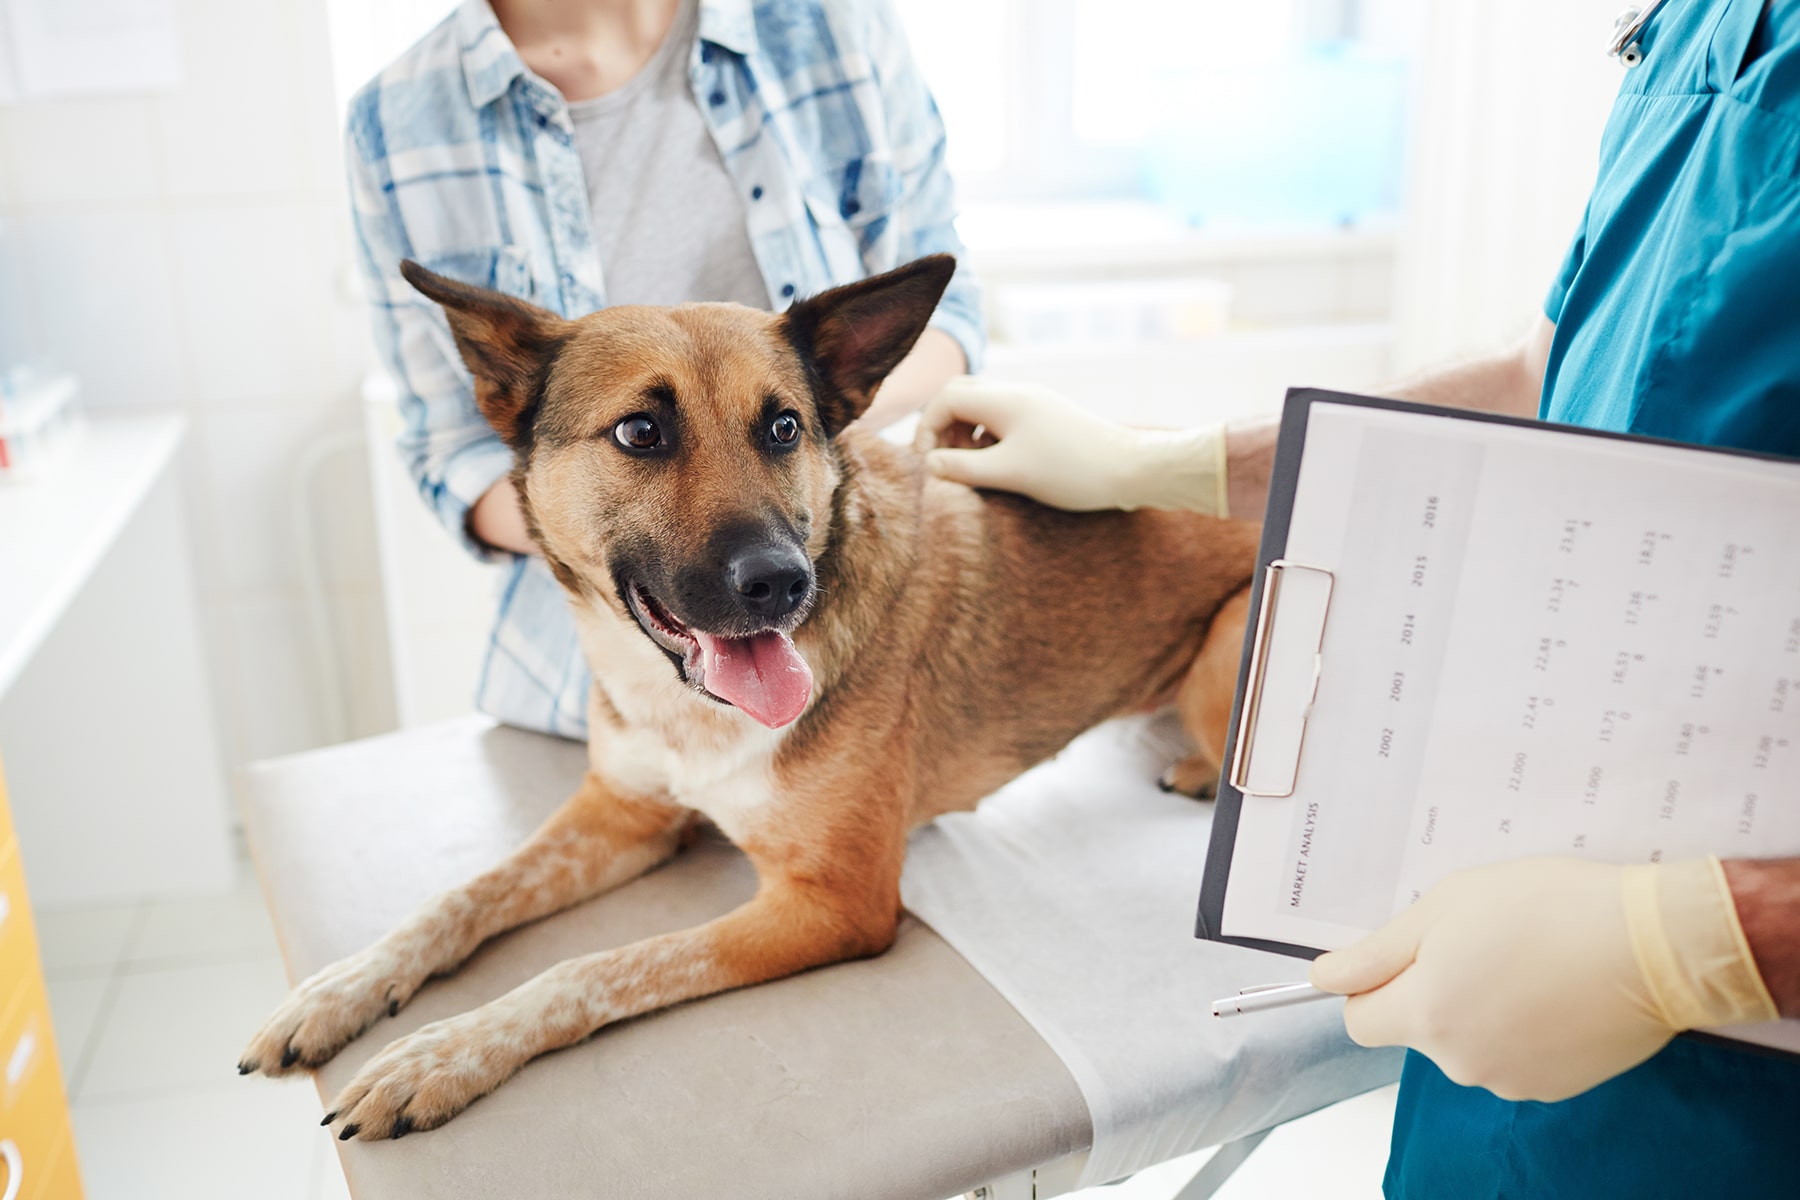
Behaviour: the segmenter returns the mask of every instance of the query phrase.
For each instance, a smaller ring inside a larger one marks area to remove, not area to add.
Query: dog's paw
[[[1158,781],[1158,786],[1165,792],[1179,793],[1196,799],[1209,800],[1216,797],[1219,775],[1218,768],[1205,759],[1195,756],[1173,764],[1163,772]]]
[[[330,966],[302,982],[268,1019],[240,1057],[239,1074],[258,1072],[271,1075],[322,1065],[382,1015],[394,1015],[418,987],[399,957],[377,945]]]
[[[440,1126],[508,1079],[529,1059],[516,1035],[482,1008],[425,1026],[390,1045],[364,1066],[337,1096],[324,1124],[340,1123],[338,1139],[382,1140]]]

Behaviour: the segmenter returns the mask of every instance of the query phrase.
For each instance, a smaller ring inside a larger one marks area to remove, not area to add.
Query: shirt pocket
[[[835,275],[839,273],[833,250],[834,241],[839,250],[854,254],[858,275],[875,264],[871,262],[895,218],[903,188],[891,154],[875,152],[846,160],[822,163],[803,184],[803,193],[810,218],[827,246]]]
[[[441,253],[422,258],[422,263],[427,269],[462,283],[497,291],[519,299],[537,303],[538,291],[529,256],[521,246],[503,245]]]

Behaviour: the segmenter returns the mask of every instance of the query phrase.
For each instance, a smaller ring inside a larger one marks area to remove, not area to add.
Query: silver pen
[[[1317,1000],[1339,998],[1338,994],[1322,991],[1307,983],[1265,985],[1243,989],[1235,996],[1214,1001],[1212,1008],[1214,1017],[1226,1017],[1275,1009]]]

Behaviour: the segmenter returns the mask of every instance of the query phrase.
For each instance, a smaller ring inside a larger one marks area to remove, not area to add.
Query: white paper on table
[[[1699,856],[1774,857],[1800,854],[1800,464],[1503,424],[1315,401],[1311,408],[1284,558],[1330,568],[1334,579],[1314,704],[1290,797],[1244,796],[1223,907],[1223,935],[1337,949],[1381,925],[1445,875],[1468,866],[1545,853],[1631,864]]]
[[[10,98],[5,86],[10,73],[13,97],[29,99],[88,94],[167,90],[179,85],[181,78],[179,41],[172,0],[0,0],[0,60],[0,99]]]

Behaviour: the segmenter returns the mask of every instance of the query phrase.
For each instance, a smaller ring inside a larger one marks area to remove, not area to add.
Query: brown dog
[[[706,925],[564,962],[477,1010],[423,1027],[370,1060],[333,1104],[342,1137],[383,1138],[440,1125],[538,1055],[579,1041],[611,1022],[686,1000],[885,950],[895,936],[907,832],[943,812],[967,808],[1103,719],[1177,699],[1201,749],[1168,782],[1192,792],[1215,776],[1238,662],[1257,532],[1253,526],[1169,511],[1073,515],[925,477],[919,457],[850,426],[921,333],[954,269],[943,255],[797,303],[783,316],[722,304],[607,309],[575,321],[405,265],[406,278],[446,309],[483,413],[516,452],[515,478],[535,540],[569,595],[595,681],[589,707],[589,770],[576,794],[508,861],[436,899],[375,945],[303,982],[250,1043],[239,1069],[275,1073],[317,1065],[494,935],[622,884],[675,855],[690,822],[707,817],[754,861],[761,889],[746,905]]]

